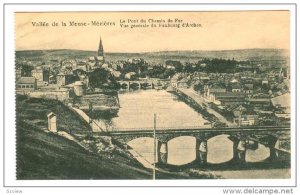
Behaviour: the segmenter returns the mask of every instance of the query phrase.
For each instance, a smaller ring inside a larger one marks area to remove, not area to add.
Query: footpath
[[[81,116],[87,123],[89,123],[93,131],[93,132],[106,131],[107,128],[106,127],[105,123],[99,120],[90,120],[90,117],[84,112],[80,109],[72,107],[69,108],[71,109]]]
[[[175,88],[179,91],[192,99],[198,104],[201,106],[206,103],[205,99],[194,91],[193,89],[187,88]],[[208,113],[212,114],[218,118],[220,122],[224,123],[229,127],[236,127],[237,125],[228,120],[223,116],[222,115],[211,108],[210,107],[206,107]]]

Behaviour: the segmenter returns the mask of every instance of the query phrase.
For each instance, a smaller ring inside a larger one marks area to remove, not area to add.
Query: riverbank
[[[73,106],[82,110],[87,114],[93,119],[102,118],[108,118],[115,117],[117,114],[120,106],[117,92],[109,92],[111,93],[105,92],[99,92],[97,93],[93,93],[87,94],[81,97],[77,97],[73,99]]]
[[[214,115],[209,113],[205,107],[201,105],[196,102],[191,100],[188,96],[180,92],[176,91],[169,91],[169,93],[171,93],[176,96],[179,100],[185,103],[197,112],[201,114],[205,120],[210,121],[207,123],[211,125],[211,128],[215,122],[219,122],[219,121]]]
[[[184,88],[175,88],[177,89],[172,92],[174,93],[182,98],[183,99],[180,99],[184,101],[194,109],[201,113],[205,118],[211,122],[213,127],[218,127],[222,126],[235,127],[236,125],[230,121],[229,121],[223,116],[208,106],[205,106],[205,102],[203,98],[193,90],[189,88],[188,89]]]
[[[70,107],[70,109],[77,113],[77,114],[89,124],[93,132],[106,131],[107,131],[107,128],[105,123],[101,120],[94,120],[83,111],[80,109],[72,107]]]

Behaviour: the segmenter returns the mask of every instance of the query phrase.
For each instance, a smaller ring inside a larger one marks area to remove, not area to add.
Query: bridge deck
[[[215,133],[213,132],[220,133],[224,133],[229,132],[227,133],[236,132],[247,132],[251,133],[256,132],[274,132],[283,131],[287,132],[290,131],[290,126],[257,126],[253,127],[233,127],[213,128],[193,128],[195,127],[187,128],[157,128],[156,130],[156,134],[187,133],[200,133],[198,132],[205,133]],[[98,135],[102,134],[117,135],[124,135],[149,134],[153,134],[154,129],[147,128],[149,129],[118,129],[117,131],[99,132],[93,132],[94,134],[98,134]]]

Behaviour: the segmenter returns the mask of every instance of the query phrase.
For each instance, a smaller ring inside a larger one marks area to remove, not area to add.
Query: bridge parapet
[[[166,142],[177,137],[186,136],[191,136],[201,140],[207,140],[218,135],[228,135],[237,139],[242,140],[251,140],[258,141],[266,145],[270,145],[269,141],[273,138],[278,139],[282,138],[284,139],[289,136],[290,127],[271,127],[250,127],[244,128],[246,127],[240,128],[199,128],[177,129],[166,129],[162,128],[156,130],[156,138],[161,142]],[[106,132],[103,134],[108,134],[117,140],[124,144],[125,144],[132,140],[143,137],[149,137],[153,138],[153,129],[146,129],[134,131],[133,128],[129,130],[122,130],[118,131]],[[95,135],[102,135],[103,132],[94,132]]]

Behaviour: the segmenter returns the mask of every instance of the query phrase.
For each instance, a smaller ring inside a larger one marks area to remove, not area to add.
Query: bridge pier
[[[268,160],[272,162],[278,160],[278,153],[275,147],[278,140],[277,138],[273,136],[269,136],[268,138],[267,145],[268,146],[270,151],[270,155],[268,159]]]
[[[230,136],[229,138],[233,143],[233,156],[232,160],[235,162],[241,162],[243,163],[247,161],[245,159],[246,155],[246,140],[243,138],[239,138],[235,136]]]
[[[196,138],[196,149],[195,147],[196,151],[195,150],[196,154],[196,161],[200,163],[201,164],[206,164],[207,162],[207,140],[203,140]]]
[[[156,137],[158,140],[157,144],[155,161],[161,163],[167,163],[169,155],[168,152],[168,141],[177,137],[184,136],[191,136],[196,138],[195,150],[196,158],[193,164],[203,164],[207,163],[207,155],[208,149],[207,140],[218,135],[229,135],[229,139],[233,142],[233,158],[230,162],[236,163],[240,163],[241,165],[246,162],[246,150],[248,149],[256,150],[256,142],[264,145],[270,149],[270,155],[268,159],[270,161],[275,161],[284,160],[290,163],[290,155],[289,148],[285,149],[279,145],[278,139],[282,139],[282,135],[275,137],[280,132],[289,133],[291,127],[275,127],[258,127],[254,128],[250,127],[234,128],[218,128],[210,129],[212,128],[178,129],[156,129]],[[113,137],[113,139],[117,141],[116,143],[124,145],[130,141],[138,138],[145,137],[153,138],[153,129],[132,131],[121,130],[109,132],[93,132],[94,136],[108,135]],[[288,144],[289,140],[282,142]],[[286,140],[289,135],[284,135]],[[274,131],[275,136],[271,135]]]
[[[167,164],[168,156],[168,148],[167,141],[163,142],[160,142],[158,145],[158,162],[163,164]]]
[[[241,163],[245,163],[246,161],[245,156],[246,158],[246,142],[243,138],[242,140],[240,140],[236,143],[238,144],[233,144],[237,147],[234,148],[234,154],[237,156],[234,156],[234,160],[236,160],[236,161]]]

